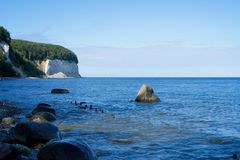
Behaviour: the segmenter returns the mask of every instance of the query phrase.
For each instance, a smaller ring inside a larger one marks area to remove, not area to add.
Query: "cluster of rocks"
[[[3,101],[0,101],[0,119],[2,119],[6,117],[11,117],[15,115],[15,114],[19,114],[21,113],[21,109],[20,109],[14,105]]]
[[[56,116],[55,109],[51,107],[51,105],[44,103],[39,103],[36,108],[34,108],[32,112],[30,112],[32,113],[26,116],[32,120],[32,121],[37,122],[41,122],[39,123],[46,122],[51,122],[56,120]]]
[[[71,101],[70,103],[73,104],[81,109],[88,110],[86,109],[94,111],[97,113],[104,113],[106,112],[102,109],[96,107],[91,104],[89,104],[86,102],[81,102],[73,101],[75,102]]]
[[[59,135],[59,129],[55,125],[51,123],[57,119],[56,111],[51,105],[44,103],[40,103],[33,109],[31,113],[27,115],[27,119],[23,120],[18,120],[14,118],[14,115],[21,113],[21,110],[17,107],[11,104],[4,102],[0,102],[0,121],[1,119],[0,128],[0,160],[35,160],[33,159],[43,160],[95,160],[96,158],[95,154],[87,144],[82,141],[77,140],[70,138],[66,139],[62,139]],[[154,93],[153,89],[147,85],[143,85],[137,95],[135,102],[159,102],[160,100]],[[70,103],[77,106],[82,109],[95,110],[93,111],[104,113],[104,110],[94,107],[84,102],[79,103],[75,101]],[[54,89],[50,92],[53,94],[64,94],[69,93],[69,90],[65,89]]]
[[[10,115],[13,117],[2,117],[1,125],[3,126],[0,130],[0,160],[32,160],[36,159],[41,160],[81,160],[79,159],[88,160],[95,160],[96,156],[92,150],[87,144],[82,141],[77,140],[70,138],[66,139],[62,139],[59,135],[59,129],[54,125],[49,122],[56,120],[56,113],[54,108],[50,105],[43,103],[39,103],[32,111],[27,117],[29,119],[21,120],[15,120],[14,115],[20,112],[15,112],[6,115]],[[0,103],[0,113],[2,108],[7,111],[8,105],[12,110],[11,106],[6,103]]]

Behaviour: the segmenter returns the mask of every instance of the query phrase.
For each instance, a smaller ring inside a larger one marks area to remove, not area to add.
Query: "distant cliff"
[[[77,64],[78,62],[77,56],[70,50],[58,45],[47,44],[43,43],[32,42],[23,40],[12,40],[8,31],[2,27],[0,27],[0,77],[30,77],[53,78],[78,77],[80,77]]]

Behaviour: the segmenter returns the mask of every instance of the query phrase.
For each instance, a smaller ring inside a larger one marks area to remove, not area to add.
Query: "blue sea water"
[[[123,159],[169,159],[173,160],[178,159],[232,159],[232,154],[237,152],[240,156],[240,79],[236,78],[76,78],[74,79],[36,79],[6,80],[0,81],[0,100],[4,100],[16,103],[23,109],[22,117],[33,109],[38,103],[43,102],[51,104],[56,110],[57,114],[57,121],[53,123],[59,127],[63,138],[69,137],[86,141],[93,149],[100,160]],[[147,84],[153,87],[156,93],[161,99],[161,103],[138,103],[134,102],[135,97],[142,84]],[[84,102],[91,104],[100,111],[80,108],[70,103],[71,101]],[[70,90],[70,94],[50,94],[51,88],[66,88]],[[104,109],[104,113],[100,112]]]

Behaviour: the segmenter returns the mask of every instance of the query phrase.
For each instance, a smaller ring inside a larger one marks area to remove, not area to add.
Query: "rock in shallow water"
[[[40,150],[37,156],[38,158],[38,160],[95,160],[97,159],[94,153],[89,146],[85,143],[81,141],[77,140],[69,139],[65,139],[67,140],[53,140],[48,143],[42,148]]]
[[[43,103],[39,103],[36,108],[33,109],[32,114],[37,114],[43,112],[48,112],[53,114],[56,115],[55,110],[55,109],[51,107],[51,105]]]
[[[44,123],[48,122],[43,116],[39,115],[32,115],[29,117],[31,121],[35,122]]]
[[[160,98],[155,95],[153,90],[150,86],[144,85],[143,84],[139,91],[135,100],[137,102],[160,102]]]
[[[50,122],[57,120],[56,119],[55,115],[51,113],[47,112],[42,112],[31,116],[30,119],[35,122],[41,122],[39,123]]]
[[[51,92],[53,94],[64,94],[69,93],[69,90],[65,89],[52,89]]]
[[[14,140],[19,143],[28,146],[34,146],[40,143],[45,143],[51,140],[52,139],[58,138],[58,128],[55,126],[51,124],[47,123],[27,122],[20,122],[22,123],[18,123],[15,127],[11,128],[10,132]]]
[[[21,109],[20,109],[17,107],[11,104],[4,102],[0,101],[0,119],[7,117],[11,117],[15,115],[15,114],[19,114],[21,113]]]
[[[7,125],[14,125],[15,123],[15,122],[14,118],[10,117],[6,117],[2,119],[2,124]]]

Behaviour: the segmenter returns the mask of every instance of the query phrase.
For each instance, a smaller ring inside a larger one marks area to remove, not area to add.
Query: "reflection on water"
[[[53,105],[57,112],[57,120],[55,123],[61,131],[62,137],[72,137],[76,139],[84,139],[96,152],[100,159],[230,159],[233,153],[240,153],[240,109],[239,105],[240,89],[240,79],[172,79],[160,78],[156,79],[138,78],[83,78],[81,79],[50,79],[18,80],[0,81],[0,99],[13,101],[22,106],[25,113],[28,113],[38,102],[44,102]],[[162,102],[149,104],[145,103],[135,103],[133,100],[142,83],[151,85],[155,90],[156,94],[160,96]],[[71,94],[61,95],[53,95],[49,93],[52,88],[68,88]],[[71,101],[86,102],[99,110],[98,111],[88,108],[84,109],[70,103]]]

